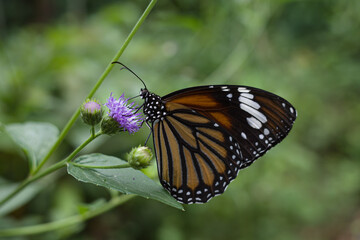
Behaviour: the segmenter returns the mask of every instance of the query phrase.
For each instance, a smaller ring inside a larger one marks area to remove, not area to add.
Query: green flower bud
[[[103,111],[99,102],[95,99],[87,99],[83,104],[80,109],[81,117],[84,123],[89,125],[94,126],[98,124],[102,120],[103,112]]]
[[[149,166],[153,156],[151,149],[146,146],[139,146],[137,147],[132,149],[130,153],[127,154],[127,159],[129,164],[135,169],[140,169],[145,168]]]
[[[122,130],[120,127],[119,123],[114,119],[108,116],[105,116],[101,122],[100,127],[102,133],[109,135],[113,135],[118,133]]]

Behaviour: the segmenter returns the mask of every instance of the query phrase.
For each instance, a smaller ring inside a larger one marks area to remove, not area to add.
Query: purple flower
[[[94,126],[101,122],[103,116],[103,112],[102,107],[99,102],[95,99],[87,99],[83,104],[80,109],[81,117],[84,123],[89,125]]]
[[[140,128],[144,119],[141,113],[135,113],[137,109],[136,110],[137,105],[133,104],[135,103],[128,104],[128,99],[126,99],[123,93],[119,99],[114,98],[111,92],[111,94],[107,101],[104,105],[108,107],[109,111],[108,115],[119,123],[119,127],[126,131],[130,132],[128,133],[133,133],[137,132]]]
[[[94,113],[96,111],[101,111],[101,105],[94,100],[90,100],[85,103],[84,104],[83,106],[85,111],[89,112],[90,113]]]

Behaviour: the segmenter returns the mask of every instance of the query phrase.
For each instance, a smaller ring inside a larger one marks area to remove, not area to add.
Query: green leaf
[[[49,123],[44,123],[29,122],[21,124],[10,124],[5,127],[7,133],[13,140],[16,144],[20,146],[25,153],[28,158],[30,162],[30,169],[34,169],[40,161],[47,153],[53,145],[57,139],[59,131],[55,126]]]
[[[176,208],[183,210],[182,205],[169,195],[163,187],[153,181],[140,171],[131,168],[113,169],[82,168],[69,163],[67,169],[69,174],[70,174],[78,180],[116,190],[126,194],[135,194],[148,199],[149,198],[162,202]],[[122,164],[128,163],[115,157],[99,154],[92,154],[79,157],[74,162],[84,165],[106,166],[110,166]]]
[[[40,182],[36,182],[28,186],[22,191],[20,192],[11,199],[11,201],[6,202],[4,205],[0,206],[0,217],[3,216],[12,211],[23,205],[33,198],[44,186],[44,184]],[[8,182],[2,179],[0,179],[0,201],[6,197],[19,185],[18,183],[14,183]]]

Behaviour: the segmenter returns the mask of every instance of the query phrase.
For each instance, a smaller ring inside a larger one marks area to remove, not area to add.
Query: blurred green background
[[[360,13],[360,0],[341,1],[333,0],[296,1],[225,0],[211,1],[171,0],[159,2],[126,50],[120,60],[144,79],[150,91],[163,95],[178,89],[204,84],[234,84],[254,86],[276,93],[288,100],[297,108],[299,115],[292,131],[284,141],[247,169],[243,170],[225,193],[206,204],[185,206],[185,213],[155,201],[138,198],[81,225],[51,233],[17,239],[195,239],[360,239]],[[147,5],[147,1],[101,1],[92,0],[62,1],[58,0],[10,1],[1,0],[0,8],[0,122],[7,123],[34,121],[49,121],[61,129],[83,100],[116,52]],[[62,169],[29,203],[1,218],[0,225],[13,226],[47,222],[76,214],[78,204],[95,202],[98,198],[109,199],[109,191],[92,185],[77,182]],[[26,177],[28,166],[21,152],[3,133],[0,137],[0,181],[20,181]],[[121,157],[134,146],[144,142],[149,131],[146,127],[134,135],[123,134],[112,137],[102,137],[87,147],[82,153],[98,152]],[[124,91],[128,97],[137,95],[142,85],[128,72],[115,68],[95,95],[103,103],[112,91],[118,98]],[[78,121],[66,140],[53,157],[53,161],[61,159],[88,136],[89,130]]]

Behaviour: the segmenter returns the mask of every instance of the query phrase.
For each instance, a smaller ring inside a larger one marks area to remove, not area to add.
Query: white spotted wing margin
[[[231,132],[242,147],[244,159],[247,165],[249,165],[273,147],[282,141],[287,136],[291,129],[297,116],[297,112],[293,106],[286,100],[272,93],[256,88],[240,86],[228,86],[233,96],[230,100],[227,96],[227,92],[218,95],[218,101],[228,101],[230,106],[229,110],[236,121]]]
[[[215,122],[189,108],[182,106],[183,107],[172,111],[164,119],[153,122],[153,138],[160,181],[164,188],[178,201],[185,204],[200,203],[205,203],[215,196],[219,195],[224,192],[230,182],[235,179],[240,169],[246,166],[241,153],[240,145],[230,135],[225,129]]]

